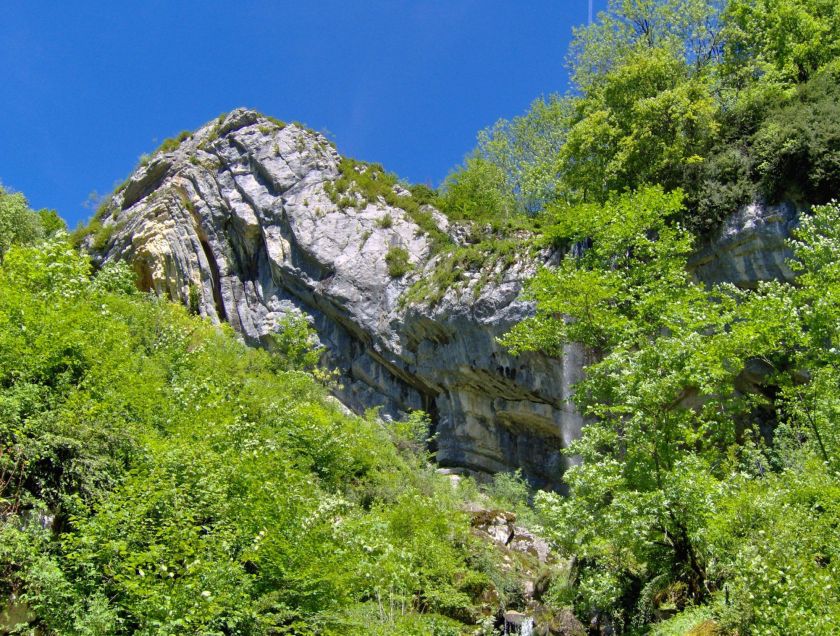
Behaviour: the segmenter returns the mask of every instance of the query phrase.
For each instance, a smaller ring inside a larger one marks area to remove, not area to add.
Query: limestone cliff
[[[585,361],[580,347],[569,345],[559,359],[529,353],[513,358],[495,340],[534,309],[518,298],[522,284],[536,265],[526,257],[508,268],[499,263],[492,281],[476,293],[475,281],[460,289],[449,289],[438,303],[405,303],[400,298],[421,277],[429,276],[436,264],[428,234],[402,209],[380,201],[336,205],[329,190],[339,177],[340,155],[323,136],[296,125],[282,125],[251,110],[239,109],[203,127],[173,150],[156,154],[113,195],[96,252],[100,260],[128,259],[136,270],[141,287],[180,300],[213,321],[226,320],[250,343],[262,343],[289,311],[307,315],[328,352],[325,364],[340,371],[342,387],[336,396],[357,412],[380,404],[384,415],[396,416],[414,408],[430,412],[438,434],[438,461],[443,465],[492,472],[520,468],[538,485],[556,485],[568,461],[559,451],[580,433],[582,419],[569,402],[572,387],[579,378]],[[795,214],[768,216],[761,207],[734,219],[714,242],[698,254],[694,266],[698,276],[712,282],[741,275],[744,283],[778,271],[757,271],[756,262],[783,267],[783,256],[767,255],[767,235],[774,237],[795,222]],[[395,247],[406,251],[411,268],[403,277],[389,274],[386,255]],[[426,208],[442,232],[454,233],[443,215]],[[407,198],[412,194],[398,187],[396,193]]]
[[[494,283],[475,296],[472,287],[449,291],[436,305],[400,303],[400,297],[418,278],[429,275],[435,265],[429,237],[403,209],[380,202],[338,207],[325,189],[339,177],[340,155],[324,137],[293,124],[282,126],[250,110],[240,109],[204,127],[171,152],[157,153],[116,192],[105,217],[100,260],[128,259],[137,272],[141,287],[195,306],[206,318],[228,321],[249,343],[261,343],[288,311],[308,315],[328,353],[325,363],[341,372],[340,400],[357,412],[378,404],[391,417],[411,409],[424,409],[432,415],[438,435],[438,459],[441,464],[492,472],[519,467],[539,484],[556,484],[566,462],[559,451],[580,432],[581,418],[566,400],[583,364],[580,351],[571,345],[562,360],[533,355],[511,357],[495,339],[533,310],[518,298],[522,282],[534,268],[528,261],[499,271]],[[394,246],[406,250],[412,269],[407,275],[391,277],[385,257]],[[442,232],[448,230],[446,217],[429,209]]]

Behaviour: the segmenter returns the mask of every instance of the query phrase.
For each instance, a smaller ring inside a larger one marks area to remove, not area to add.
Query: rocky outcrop
[[[588,632],[569,609],[557,610],[543,604],[543,597],[547,592],[552,580],[567,579],[572,569],[572,562],[559,559],[557,554],[553,553],[548,542],[517,523],[516,515],[512,512],[478,506],[470,510],[472,531],[479,538],[492,546],[498,553],[498,567],[516,593],[509,594],[508,605],[500,612],[498,626],[507,634],[532,634],[544,636],[583,636]]]
[[[158,152],[114,194],[100,232],[108,241],[98,255],[100,261],[127,259],[134,265],[141,288],[181,301],[212,321],[227,321],[251,344],[267,344],[286,314],[307,315],[327,352],[323,363],[341,373],[337,397],[357,413],[378,405],[385,416],[396,417],[415,408],[429,412],[437,432],[437,459],[441,465],[490,472],[520,468],[536,486],[556,486],[569,460],[560,451],[580,434],[582,419],[568,400],[585,364],[582,348],[569,344],[558,359],[530,353],[512,357],[496,340],[513,325],[533,313],[533,305],[519,299],[523,281],[533,273],[536,264],[526,257],[509,266],[498,263],[487,281],[462,271],[463,286],[447,290],[437,302],[406,302],[406,291],[420,279],[431,277],[438,262],[429,236],[394,199],[335,198],[335,184],[340,176],[341,158],[328,139],[296,124],[285,125],[250,110],[238,109],[207,125],[169,152]],[[748,288],[760,280],[791,277],[784,240],[799,218],[793,205],[752,205],[739,210],[692,260],[694,274],[708,283],[728,281]],[[425,208],[422,212],[457,242],[463,234],[434,209]],[[389,274],[388,255],[397,249],[407,257],[409,270],[405,275]],[[399,198],[413,196],[397,184],[392,192]]]
[[[787,201],[773,206],[757,202],[742,207],[729,217],[712,237],[696,253],[688,264],[699,279],[709,284],[729,282],[743,288],[751,288],[761,281],[778,280],[793,281],[794,275],[787,262],[793,255],[786,243],[793,229],[798,225],[800,210],[793,204]]]
[[[341,373],[337,398],[357,412],[378,405],[386,417],[418,408],[430,413],[436,426],[439,463],[491,473],[520,467],[537,485],[556,485],[567,461],[559,451],[580,433],[581,418],[567,401],[583,365],[582,351],[570,345],[561,359],[529,354],[513,357],[496,340],[534,308],[518,298],[523,280],[532,273],[534,265],[526,260],[505,269],[500,263],[491,282],[476,293],[477,280],[447,291],[437,303],[405,303],[404,294],[419,278],[431,276],[436,264],[429,237],[402,208],[387,204],[384,200],[334,203],[329,187],[340,177],[340,155],[324,137],[297,125],[285,125],[240,108],[202,128],[170,152],[155,154],[113,197],[104,222],[107,245],[99,255],[100,260],[128,259],[136,270],[141,287],[181,301],[212,321],[228,321],[249,343],[265,343],[290,311],[308,316],[327,352],[324,363]],[[386,256],[397,247],[405,251],[412,271],[402,276],[390,275]],[[449,231],[446,218],[432,209],[426,209],[442,231]],[[398,187],[394,193],[409,198],[410,192]]]

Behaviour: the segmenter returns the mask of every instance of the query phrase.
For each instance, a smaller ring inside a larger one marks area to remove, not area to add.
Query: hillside
[[[240,107],[160,145],[103,203],[89,224],[67,235],[55,213],[30,211],[22,195],[0,191],[0,587],[7,609],[0,626],[49,633],[400,634],[835,634],[840,628],[840,269],[840,12],[827,0],[615,1],[591,25],[577,30],[569,55],[574,90],[535,101],[527,113],[480,132],[477,146],[437,189],[405,182],[381,166],[344,157],[323,134]]]

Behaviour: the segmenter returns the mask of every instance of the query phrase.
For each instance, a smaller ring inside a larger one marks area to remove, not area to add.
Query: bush
[[[44,233],[44,227],[41,216],[30,209],[24,196],[19,193],[8,193],[0,186],[0,263],[2,263],[4,256],[13,244],[29,244],[42,237]]]
[[[324,350],[320,345],[316,334],[303,315],[288,314],[282,318],[278,325],[275,333],[271,334],[270,349],[276,368],[283,370],[305,370],[310,371],[316,367]]]
[[[108,245],[113,235],[119,228],[119,224],[113,222],[105,224],[100,221],[92,223],[89,227],[93,230],[93,238],[91,242],[91,248],[97,252],[103,252]]]
[[[709,233],[738,208],[755,200],[759,189],[753,177],[753,160],[745,143],[736,141],[715,149],[705,161],[695,166],[693,170],[688,171],[689,180],[686,184],[687,195],[686,200],[687,207],[691,212],[687,217],[689,227],[701,235]]]
[[[840,190],[840,63],[825,69],[800,88],[792,100],[770,112],[753,139],[757,175],[767,196],[774,200],[791,194],[811,203],[825,203]]]
[[[442,210],[452,219],[483,221],[506,218],[515,212],[514,200],[508,190],[504,173],[498,166],[477,155],[468,157],[463,167],[450,174],[443,185],[441,198]]]
[[[387,252],[385,258],[389,275],[393,278],[400,278],[413,269],[409,259],[409,254],[404,248],[398,247],[392,247]]]
[[[428,420],[419,412],[398,427],[408,452],[399,452],[381,421],[352,417],[327,399],[325,389],[304,369],[315,363],[320,352],[303,317],[285,320],[272,353],[246,347],[228,327],[209,324],[177,305],[133,292],[127,265],[107,266],[92,280],[89,261],[59,236],[36,247],[12,246],[0,268],[0,526],[0,595],[16,594],[31,608],[39,629],[51,633],[234,633],[248,635],[276,633],[347,633],[347,625],[372,633],[458,634],[464,625],[451,617],[471,617],[474,603],[464,586],[477,575],[466,562],[472,548],[468,522],[448,481],[433,472],[419,446],[428,435]],[[52,520],[53,531],[42,531],[39,520]]]

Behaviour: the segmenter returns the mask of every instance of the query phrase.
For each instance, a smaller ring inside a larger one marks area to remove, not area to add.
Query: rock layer
[[[250,344],[265,343],[284,316],[293,311],[308,316],[327,352],[324,364],[339,370],[341,386],[336,397],[356,412],[380,405],[385,416],[397,417],[413,408],[430,412],[437,431],[437,458],[440,464],[490,472],[520,468],[538,485],[557,485],[566,461],[559,451],[580,433],[581,418],[568,402],[572,384],[579,379],[583,362],[581,350],[571,345],[560,360],[537,355],[510,356],[496,341],[511,326],[533,312],[533,306],[518,299],[522,281],[533,272],[533,264],[521,263],[503,271],[477,295],[469,283],[461,290],[450,289],[436,305],[401,303],[401,296],[418,278],[430,275],[435,265],[430,239],[405,211],[382,200],[342,208],[332,202],[325,187],[339,177],[340,155],[324,137],[295,124],[283,126],[252,111],[240,108],[199,130],[169,153],[157,153],[114,194],[104,226],[108,244],[99,252],[99,260],[127,259],[134,265],[141,287],[183,302],[213,321],[227,320]],[[407,251],[412,270],[402,277],[389,276],[386,255],[395,246]],[[446,217],[430,210],[441,230],[448,231]],[[398,195],[412,196],[400,187]]]
[[[751,288],[761,281],[778,280],[793,281],[794,275],[787,262],[793,255],[786,242],[794,228],[798,225],[800,210],[789,201],[776,205],[768,205],[757,202],[740,208],[726,220],[710,240],[698,250],[688,264],[699,278],[710,284],[729,282],[743,288]]]
[[[560,451],[581,433],[582,419],[569,402],[573,385],[580,379],[585,361],[582,349],[569,344],[559,359],[530,353],[512,357],[496,340],[514,324],[533,313],[533,305],[518,299],[523,282],[536,266],[526,259],[507,268],[499,263],[490,283],[481,285],[465,271],[466,285],[447,291],[438,303],[404,303],[404,294],[419,278],[430,276],[436,264],[429,237],[403,209],[379,201],[338,206],[327,193],[339,176],[341,156],[324,137],[295,124],[284,125],[242,108],[203,127],[174,150],[156,154],[113,195],[103,229],[107,244],[98,253],[100,261],[127,259],[134,265],[141,288],[181,301],[212,321],[228,321],[249,343],[265,345],[289,312],[307,315],[327,352],[323,363],[341,373],[337,397],[357,413],[378,405],[385,416],[398,417],[410,410],[423,409],[431,415],[437,431],[437,459],[441,465],[491,472],[521,468],[536,486],[557,486],[568,461]],[[793,206],[747,206],[729,219],[716,237],[695,256],[691,266],[701,280],[752,286],[757,280],[790,277],[784,240],[798,218]],[[400,278],[389,275],[386,254],[395,247],[406,251],[412,271]],[[429,210],[442,232],[459,235],[437,211]],[[411,196],[410,192],[397,186],[396,195]]]

